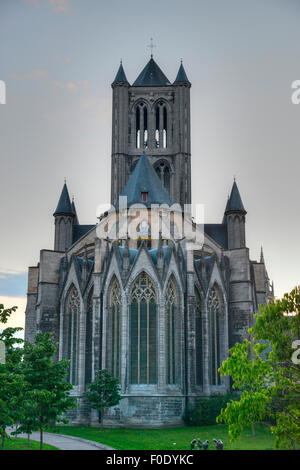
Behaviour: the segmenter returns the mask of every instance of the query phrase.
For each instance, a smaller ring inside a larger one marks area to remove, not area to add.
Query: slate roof
[[[138,250],[137,249],[129,248],[129,256],[130,264],[132,264],[138,252]],[[119,246],[120,253],[122,258],[123,258],[124,252],[124,248],[123,246]]]
[[[246,214],[245,208],[244,208],[239,191],[236,182],[234,181],[231,192],[225,211],[225,213],[230,212],[238,212],[236,211],[242,212]]]
[[[138,77],[135,81],[132,86],[136,87],[157,86],[167,86],[172,85],[168,79],[157,64],[152,57],[151,58]]]
[[[132,264],[133,263],[138,252],[138,250],[136,249],[129,248],[129,254],[130,264]],[[157,248],[150,250],[148,250],[150,257],[151,255],[152,260],[155,265],[157,264]],[[168,255],[169,249],[169,247],[167,246],[163,246],[164,261],[166,261]],[[119,246],[120,253],[122,258],[123,258],[124,252],[124,248],[123,246]]]
[[[175,80],[174,84],[177,83],[189,83],[187,84],[191,85],[190,81],[189,81],[182,63],[181,62],[180,68],[179,68],[177,76]]]
[[[156,247],[155,249],[149,250],[149,255],[150,255],[152,259],[154,264],[156,265],[157,263],[157,253],[158,249]],[[162,248],[163,250],[163,254],[164,262],[166,261],[169,251],[169,246],[163,246]]]
[[[77,241],[87,233],[93,228],[96,226],[94,225],[75,225],[73,228],[73,236],[72,243],[74,243]]]
[[[75,205],[74,200],[72,200],[72,204],[71,202],[73,212],[75,216],[75,224],[78,225],[79,225],[79,222],[76,209]]]
[[[126,83],[129,84],[123,67],[122,62],[121,62],[117,73],[115,78],[112,84],[122,83]]]
[[[221,223],[223,224],[204,224],[204,232],[214,240],[222,247],[225,249],[229,248],[228,247],[227,231],[227,227],[226,223]]]
[[[153,204],[167,204],[170,206],[174,204],[170,196],[148,159],[145,153],[143,153],[138,162],[126,185],[121,194],[121,196],[127,196],[127,208],[134,204],[142,204],[149,208]],[[142,193],[147,192],[147,201],[142,201]],[[119,201],[116,204],[116,209],[118,209]]]
[[[66,183],[65,183],[63,187],[62,191],[56,210],[53,215],[74,215],[74,214],[73,210],[68,191]]]

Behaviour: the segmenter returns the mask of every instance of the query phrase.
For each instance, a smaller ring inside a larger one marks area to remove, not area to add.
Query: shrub
[[[184,421],[186,425],[192,426],[215,425],[217,416],[220,414],[222,408],[226,408],[227,403],[232,400],[236,400],[240,397],[237,393],[233,394],[228,393],[224,395],[220,394],[213,395],[209,397],[198,397],[194,406],[187,407],[184,414]]]

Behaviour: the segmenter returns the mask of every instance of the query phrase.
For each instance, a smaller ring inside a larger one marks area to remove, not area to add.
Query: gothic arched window
[[[130,294],[130,384],[155,384],[157,381],[157,296],[153,281],[147,274],[143,272],[138,276],[133,285]]]
[[[155,170],[157,174],[161,180],[168,192],[170,193],[170,169],[168,165],[163,161],[164,162],[160,162],[156,165]]]
[[[202,385],[203,381],[203,358],[202,337],[202,318],[201,305],[201,301],[199,293],[197,289],[195,289],[195,341],[196,367],[196,385]]]
[[[156,105],[155,112],[155,144],[156,148],[167,148],[167,136],[168,120],[168,116],[166,104],[162,101],[161,101]]]
[[[147,148],[148,146],[148,110],[146,104],[142,102],[141,102],[137,104],[136,109],[136,148],[140,149],[141,148]]]
[[[71,384],[75,385],[77,382],[77,374],[78,352],[78,336],[79,328],[80,306],[80,300],[78,291],[74,285],[72,285],[67,296],[65,307],[65,318],[67,319],[66,330],[67,334],[65,339],[67,340],[66,349],[66,357],[70,360],[69,373],[69,380]]]
[[[210,385],[220,385],[220,377],[217,369],[221,366],[220,355],[220,303],[216,288],[209,289],[208,300],[208,310],[209,326],[210,348]]]
[[[85,380],[86,384],[91,383],[92,377],[92,343],[93,321],[93,286],[89,292],[87,301],[86,320],[86,344],[85,367]]]
[[[165,298],[166,318],[166,382],[169,384],[174,384],[175,382],[175,320],[178,303],[175,286],[174,280],[170,278],[167,285]]]
[[[109,318],[111,340],[110,343],[110,368],[113,376],[120,380],[121,362],[121,310],[122,306],[121,293],[120,285],[116,277],[115,277],[112,283],[110,294],[110,320]]]

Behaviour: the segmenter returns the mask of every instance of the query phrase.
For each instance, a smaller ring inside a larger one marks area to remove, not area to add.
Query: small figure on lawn
[[[213,439],[214,445],[215,443],[216,450],[223,450],[223,445],[224,447],[222,440]]]
[[[201,450],[202,448],[203,443],[200,439],[199,437],[197,440],[197,444],[198,450]]]
[[[203,446],[203,450],[207,450],[209,446],[209,441],[207,440],[205,441],[204,442],[202,448]]]
[[[195,450],[196,442],[197,444],[197,439],[193,439],[190,444],[191,448],[191,450]]]

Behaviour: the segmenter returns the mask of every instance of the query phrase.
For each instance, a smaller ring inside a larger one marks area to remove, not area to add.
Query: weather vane
[[[153,58],[153,50],[156,46],[157,48],[157,46],[153,44],[153,38],[150,38],[150,45],[146,46],[149,47],[151,50],[151,58]]]

